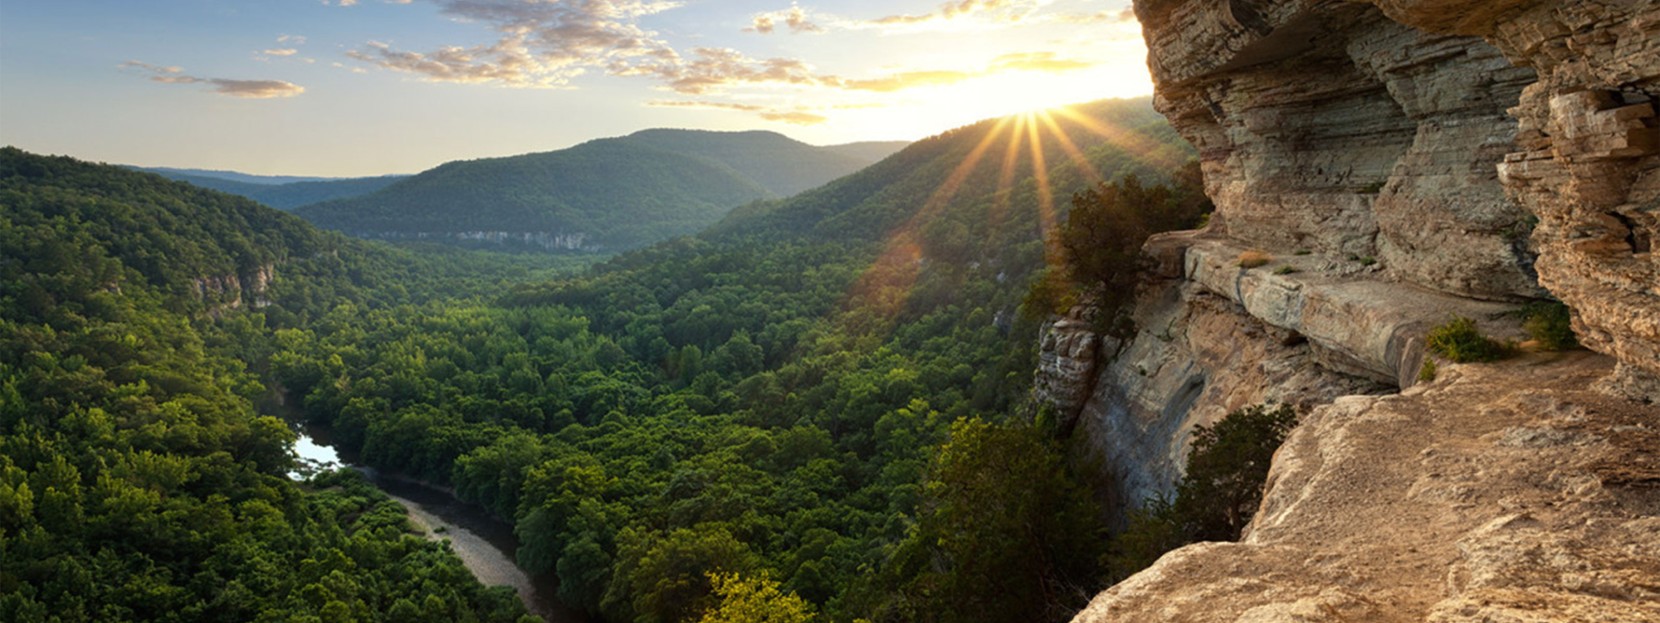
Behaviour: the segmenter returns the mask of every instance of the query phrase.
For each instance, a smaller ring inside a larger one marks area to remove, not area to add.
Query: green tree
[[[1147,567],[1168,551],[1189,543],[1201,541],[1236,541],[1257,510],[1274,453],[1297,424],[1297,414],[1289,404],[1273,407],[1258,405],[1232,412],[1211,426],[1196,426],[1184,475],[1176,486],[1176,500],[1153,499],[1145,507],[1130,513],[1127,528],[1113,538],[1107,561],[1110,579],[1119,580]]]
[[[913,564],[926,564],[933,558],[944,564],[941,571],[920,569],[908,592],[922,601],[925,621],[999,622],[1056,621],[1068,619],[1094,591],[1105,527],[1090,501],[1093,496],[1066,467],[1063,450],[1037,427],[1026,423],[991,424],[978,419],[955,422],[934,466],[926,488],[927,500],[912,542],[932,553],[913,559]]]
[[[1121,338],[1133,336],[1136,330],[1129,318],[1130,308],[1148,265],[1141,248],[1151,234],[1194,227],[1213,208],[1203,190],[1197,163],[1192,161],[1167,184],[1146,185],[1134,174],[1074,195],[1070,212],[1056,237],[1061,257],[1034,287],[1030,298],[1047,310],[1063,314],[1070,302],[1082,302],[1091,307],[1097,326],[1108,335]],[[1068,295],[1073,291],[1082,296],[1075,298]]]
[[[1297,423],[1297,414],[1289,404],[1271,408],[1265,405],[1257,405],[1233,412],[1211,426],[1196,427],[1184,477],[1177,488],[1176,512],[1189,538],[1195,541],[1236,541],[1257,510],[1274,453]]]
[[[806,623],[815,620],[816,616],[810,604],[794,594],[783,593],[780,589],[778,583],[765,574],[747,578],[735,573],[709,573],[708,580],[719,601],[717,605],[703,613],[697,623]]]

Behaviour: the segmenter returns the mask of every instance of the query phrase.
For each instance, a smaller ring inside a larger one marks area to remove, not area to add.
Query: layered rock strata
[[[1385,279],[1478,299],[1515,300],[1552,294],[1573,307],[1576,328],[1587,346],[1615,357],[1634,388],[1660,379],[1660,257],[1652,251],[1660,224],[1660,3],[1653,0],[1552,2],[1521,0],[1232,0],[1221,2],[1145,0],[1136,4],[1148,41],[1160,108],[1199,149],[1222,234],[1243,244],[1281,253],[1299,251],[1375,261]]]
[[[1039,395],[1074,420],[1121,486],[1119,504],[1170,491],[1191,431],[1237,407],[1271,400],[1314,407],[1279,457],[1262,510],[1243,543],[1189,545],[1099,597],[1079,621],[1660,621],[1660,435],[1660,255],[1654,254],[1660,211],[1660,0],[1137,0],[1161,110],[1198,149],[1216,213],[1208,230],[1167,236],[1148,244],[1163,280],[1149,287],[1135,314],[1142,332],[1127,344],[1095,339],[1079,322],[1056,326],[1047,342]],[[1569,304],[1580,341],[1602,354],[1543,355],[1487,366],[1458,366],[1427,386],[1416,384],[1426,330],[1454,314],[1478,319],[1489,334],[1512,338],[1520,322],[1503,311],[1547,295]],[[1243,268],[1246,251],[1269,264]],[[1399,396],[1337,396],[1399,390]]]

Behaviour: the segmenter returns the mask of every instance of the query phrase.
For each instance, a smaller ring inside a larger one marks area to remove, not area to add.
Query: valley
[[[879,9],[831,0],[759,10],[727,3],[440,0],[433,2],[218,3],[206,13],[172,2],[103,8],[121,24],[42,3],[1,6],[0,136],[30,147],[0,146],[0,622],[551,623],[1660,623],[1660,142],[1660,1],[1297,0],[901,3]],[[201,169],[102,165],[64,150],[122,161],[194,163]],[[168,47],[130,37],[129,22],[168,31]],[[1052,106],[1076,91],[1131,96]]]

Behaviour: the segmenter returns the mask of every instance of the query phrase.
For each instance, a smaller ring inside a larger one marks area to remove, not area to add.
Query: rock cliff
[[[1156,237],[1147,247],[1160,269],[1136,308],[1139,335],[1124,344],[1100,338],[1076,321],[1055,323],[1046,334],[1036,392],[1102,456],[1123,504],[1171,491],[1192,431],[1239,407],[1266,401],[1298,404],[1311,414],[1280,455],[1262,512],[1242,543],[1192,545],[1099,597],[1078,621],[1453,621],[1660,620],[1660,549],[1660,518],[1660,458],[1660,257],[1652,249],[1660,221],[1660,0],[1137,0],[1161,110],[1197,148],[1216,212],[1208,229]],[[1426,330],[1454,315],[1476,318],[1490,336],[1519,338],[1518,304],[1553,296],[1571,306],[1575,331],[1592,352],[1459,368],[1418,387]],[[1241,268],[1246,251],[1270,258],[1267,266]]]
[[[1394,396],[1350,396],[1313,411],[1278,452],[1261,510],[1242,543],[1198,543],[1169,553],[1154,566],[1099,595],[1075,621],[1302,622],[1660,622],[1660,429],[1650,407],[1585,389],[1614,366],[1610,358],[1578,353],[1534,356],[1508,365],[1469,365],[1444,368],[1440,379]]]

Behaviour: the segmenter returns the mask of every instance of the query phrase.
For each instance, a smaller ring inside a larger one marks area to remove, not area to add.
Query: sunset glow
[[[138,3],[92,0],[62,3],[7,3],[0,8],[0,144],[133,164],[233,168],[249,172],[342,176],[418,171],[452,159],[545,151],[650,127],[774,130],[816,145],[875,140],[913,140],[981,119],[1100,98],[1143,95],[1151,91],[1139,29],[1124,0],[1010,0],[1005,2],[712,0],[325,0],[275,3],[262,0]]]

